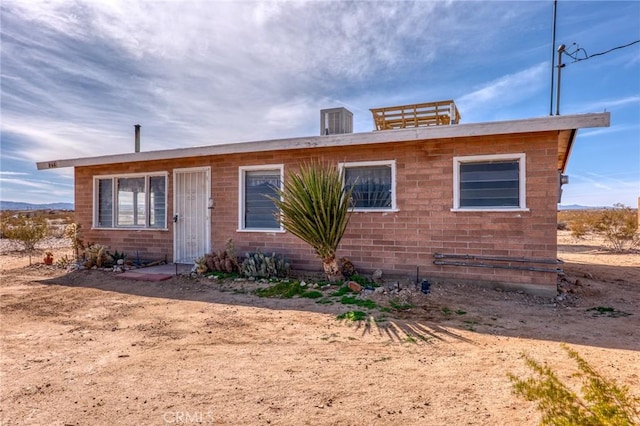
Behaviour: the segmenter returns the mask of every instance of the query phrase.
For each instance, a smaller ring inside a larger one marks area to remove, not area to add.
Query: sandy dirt
[[[514,396],[507,374],[530,375],[520,355],[524,352],[556,369],[561,378],[569,380],[576,367],[561,348],[564,341],[600,371],[630,388],[633,395],[640,396],[640,254],[610,254],[597,240],[575,241],[565,232],[559,232],[559,255],[568,274],[561,282],[564,300],[546,299],[449,282],[433,282],[431,295],[406,290],[398,303],[410,302],[414,307],[405,311],[370,310],[367,322],[338,321],[335,316],[354,308],[338,303],[321,305],[310,299],[266,299],[250,293],[256,283],[177,277],[158,283],[115,279],[113,272],[79,271],[71,273],[42,265],[41,253],[32,259],[33,265],[22,255],[11,252],[0,253],[1,285],[0,425],[134,425],[206,424],[229,425],[267,424],[392,425],[529,425],[539,423],[540,415],[533,404]],[[614,308],[613,315],[589,309],[601,306]],[[389,296],[374,296],[379,305],[389,305]],[[72,251],[60,247],[54,249],[55,258]]]

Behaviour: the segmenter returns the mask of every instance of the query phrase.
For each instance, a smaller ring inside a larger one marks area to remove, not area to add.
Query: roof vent
[[[344,134],[349,133],[353,133],[353,113],[342,107],[337,108],[325,109],[320,111],[320,125],[321,135]]]

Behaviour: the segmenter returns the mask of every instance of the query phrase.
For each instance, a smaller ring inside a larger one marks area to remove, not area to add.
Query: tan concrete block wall
[[[397,212],[354,213],[338,252],[338,257],[348,257],[363,274],[381,268],[388,274],[415,276],[418,266],[422,276],[514,283],[524,286],[538,285],[555,290],[556,274],[522,271],[433,265],[433,253],[509,256],[556,259],[557,140],[554,132],[545,133],[452,139],[352,147],[294,150],[213,157],[199,157],[175,160],[76,168],[76,216],[84,231],[84,240],[105,243],[115,249],[129,253],[138,251],[146,258],[172,258],[173,223],[168,222],[168,230],[156,231],[91,230],[92,216],[93,176],[104,174],[168,171],[168,219],[173,216],[173,168],[211,166],[212,176],[211,189],[215,204],[212,214],[212,250],[223,250],[227,238],[232,238],[239,254],[259,248],[265,252],[275,252],[290,258],[293,268],[319,270],[321,265],[310,248],[288,233],[238,232],[238,167],[269,164],[285,164],[285,175],[296,169],[301,162],[316,159],[334,162],[396,160],[397,192]],[[453,156],[496,154],[501,153],[526,153],[526,187],[528,212],[453,212]]]

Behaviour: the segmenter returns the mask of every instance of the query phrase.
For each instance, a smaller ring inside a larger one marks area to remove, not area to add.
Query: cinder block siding
[[[534,285],[555,289],[556,274],[513,270],[433,265],[433,253],[440,253],[526,257],[556,259],[557,137],[555,132],[475,137],[351,147],[293,150],[108,165],[76,168],[76,216],[84,231],[84,240],[99,242],[129,253],[141,252],[144,257],[172,259],[172,223],[163,231],[122,231],[92,229],[93,179],[94,175],[163,171],[168,171],[168,218],[173,216],[173,168],[211,166],[211,188],[215,206],[212,212],[212,250],[223,250],[227,238],[232,238],[239,254],[259,248],[266,252],[274,251],[289,257],[294,268],[319,270],[321,265],[310,248],[288,233],[238,232],[238,166],[285,164],[285,177],[302,162],[314,159],[336,162],[396,160],[397,212],[354,213],[337,255],[351,259],[359,270],[366,273],[381,267],[387,274],[414,276],[419,266],[421,275],[517,284],[525,288]],[[453,212],[453,156],[497,154],[526,153],[526,203],[529,211],[507,212]]]

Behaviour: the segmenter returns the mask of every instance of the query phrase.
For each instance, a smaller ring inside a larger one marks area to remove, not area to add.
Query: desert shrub
[[[507,374],[512,383],[514,392],[530,401],[536,401],[539,409],[543,414],[541,425],[614,425],[618,426],[640,424],[640,398],[631,396],[627,387],[617,385],[614,380],[606,377],[596,371],[575,351],[563,345],[564,351],[577,363],[578,371],[573,377],[582,378],[581,395],[572,391],[570,386],[562,382],[554,372],[548,366],[540,364],[527,355],[523,354],[526,363],[536,376],[523,380],[511,374]]]
[[[66,229],[69,224],[73,223],[72,217],[68,214],[64,214],[64,212],[52,211],[48,211],[45,216],[49,225],[49,236],[56,238],[62,238],[66,236]]]
[[[607,209],[602,211],[594,227],[595,231],[603,236],[614,251],[619,252],[623,251],[627,248],[632,248],[636,246],[640,243],[640,235],[638,232],[637,212],[634,210],[621,204],[616,204],[613,209]]]
[[[80,251],[84,250],[84,246],[83,242],[81,238],[81,225],[74,223],[69,223],[66,227],[63,235],[71,240],[71,245],[73,249],[76,260],[79,260],[80,256]]]
[[[567,211],[559,213],[559,222],[565,223],[569,230],[570,230],[573,237],[579,239],[584,237],[589,233],[594,231],[594,228],[598,220],[600,214],[600,210],[575,210],[571,211]]]
[[[35,245],[46,237],[48,232],[49,227],[46,218],[41,214],[34,215],[30,216],[20,214],[4,218],[1,224],[2,233],[3,237],[15,242],[22,246],[25,250],[30,251],[35,250]]]
[[[63,269],[68,267],[73,264],[73,260],[66,255],[64,255],[58,259],[55,264],[58,268],[62,268]]]
[[[638,232],[638,224],[637,211],[621,204],[616,204],[613,208],[593,210],[586,210],[563,212],[559,215],[559,221],[567,223],[573,237],[578,238],[582,238],[591,233],[601,235],[606,241],[610,249],[617,252],[636,247],[640,244],[640,235]]]

